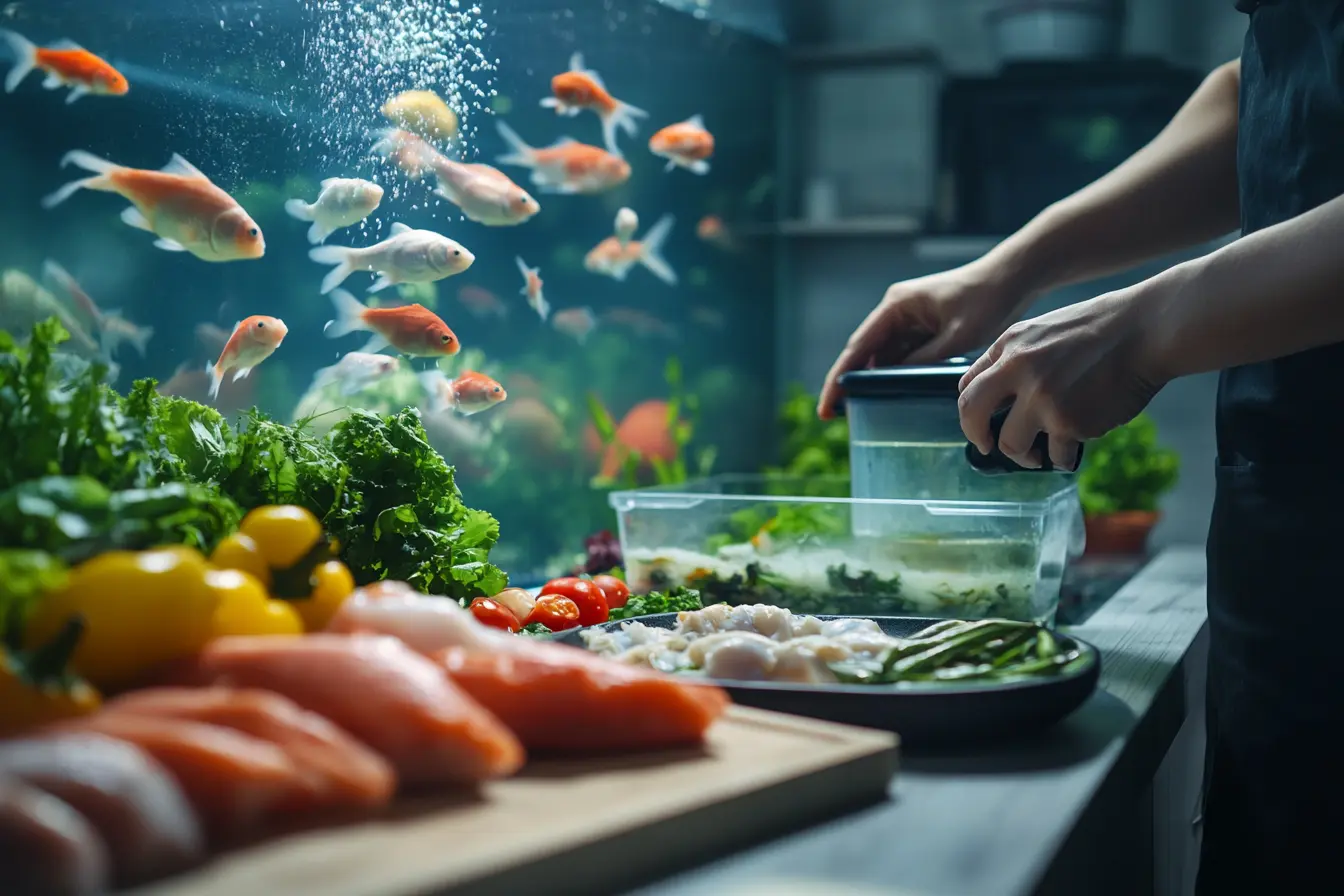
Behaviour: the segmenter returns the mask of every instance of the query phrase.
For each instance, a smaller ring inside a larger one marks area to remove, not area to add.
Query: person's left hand
[[[1080,442],[1100,435],[1134,418],[1166,382],[1156,372],[1148,330],[1154,325],[1152,309],[1143,306],[1138,288],[1108,294],[1017,323],[1006,330],[961,378],[959,402],[961,425],[967,439],[986,455],[994,446],[989,420],[994,411],[1011,402],[1012,408],[1000,432],[998,446],[1005,455],[1023,467],[1036,468],[1043,463],[1031,446],[1040,432],[1048,433],[1050,461],[1061,469],[1074,470]]]

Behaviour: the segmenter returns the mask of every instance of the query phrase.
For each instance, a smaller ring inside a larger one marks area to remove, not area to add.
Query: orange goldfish
[[[639,220],[637,213],[627,207],[622,207],[617,213],[614,222],[613,233],[623,248],[628,245],[634,234],[638,230]]]
[[[407,90],[386,101],[380,110],[384,116],[402,128],[425,137],[445,141],[453,140],[459,129],[459,119],[455,112],[433,90]]]
[[[42,200],[42,205],[49,210],[82,189],[117,193],[133,204],[120,214],[124,224],[157,234],[156,247],[170,251],[186,251],[205,261],[218,262],[262,257],[266,248],[259,226],[235,200],[179,155],[174,154],[163,169],[156,171],[123,167],[80,150],[68,152],[61,162],[61,167],[72,164],[96,174],[66,184]]]
[[[418,303],[386,308],[368,308],[344,290],[336,289],[329,294],[338,317],[326,324],[324,330],[329,338],[336,338],[358,331],[368,331],[373,334],[360,352],[376,353],[388,345],[409,356],[436,356],[456,354],[460,349],[460,343],[451,329],[435,314]]]
[[[734,237],[722,220],[716,215],[705,215],[698,223],[696,230],[697,237],[701,240],[725,251],[736,251],[736,242]]]
[[[499,383],[487,375],[469,369],[450,381],[439,369],[420,372],[419,377],[422,386],[430,398],[430,407],[432,411],[454,410],[463,415],[471,415],[487,409],[505,400],[508,394]]]
[[[598,476],[604,478],[612,478],[619,473],[631,451],[637,452],[643,465],[655,458],[664,462],[670,462],[675,459],[676,447],[671,431],[672,421],[669,421],[669,407],[666,401],[652,400],[639,403],[627,413],[616,429],[612,443],[606,446]]]
[[[469,220],[489,226],[511,226],[524,223],[540,211],[540,203],[501,171],[483,163],[460,163],[435,152],[431,159],[431,167],[437,178],[435,193],[457,206]]]
[[[652,153],[669,161],[665,170],[669,171],[678,166],[697,174],[706,174],[711,169],[707,161],[714,153],[714,138],[705,128],[702,117],[698,114],[684,121],[667,126],[658,131],[650,138],[649,147]]]
[[[216,362],[206,367],[211,379],[209,395],[212,400],[217,397],[224,374],[230,370],[234,371],[233,381],[247,377],[253,368],[271,355],[280,345],[287,333],[287,326],[278,318],[260,315],[253,315],[237,323],[228,341]]]
[[[539,268],[528,267],[521,257],[515,257],[516,263],[524,279],[524,284],[519,293],[525,295],[529,306],[537,313],[543,322],[547,320],[550,310],[550,306],[544,295],[543,288],[543,282],[539,275]]]
[[[552,316],[552,325],[556,330],[572,337],[581,345],[585,344],[588,337],[597,325],[597,321],[591,309],[587,307],[565,309],[557,312]]]
[[[315,262],[336,266],[322,279],[321,292],[325,295],[338,286],[355,270],[365,270],[380,274],[368,291],[374,293],[394,284],[432,282],[462,273],[474,263],[475,255],[452,239],[432,231],[417,230],[398,222],[391,225],[388,238],[372,246],[361,248],[354,247],[320,246],[310,250],[309,257]]]
[[[623,282],[631,268],[639,263],[670,286],[679,282],[676,273],[662,255],[662,249],[675,221],[671,214],[662,217],[646,234],[642,241],[631,241],[623,246],[617,236],[607,237],[586,254],[584,264],[586,270]]]
[[[417,181],[434,172],[434,164],[439,155],[432,145],[417,135],[405,130],[390,129],[380,132],[379,137],[373,148],[375,153],[401,170],[409,178]]]
[[[631,171],[629,163],[622,158],[599,147],[583,144],[566,137],[547,147],[535,148],[528,145],[503,121],[496,123],[501,135],[513,150],[497,159],[500,164],[520,166],[532,169],[531,182],[542,190],[555,193],[584,194],[599,193],[620,185],[629,179]]]
[[[102,352],[110,359],[116,355],[122,342],[129,342],[141,357],[145,356],[147,343],[154,333],[153,326],[137,326],[122,316],[119,310],[102,310],[67,271],[53,260],[44,261],[44,273],[47,279],[58,286],[91,318],[100,336]]]
[[[553,95],[540,101],[543,107],[554,108],[559,115],[574,116],[586,108],[592,111],[601,119],[605,146],[611,154],[621,155],[616,139],[616,131],[618,127],[632,137],[638,133],[635,119],[647,117],[647,113],[643,110],[615,99],[607,90],[599,74],[593,70],[585,69],[582,54],[576,52],[571,57],[569,70],[553,77],[551,83]]]
[[[86,94],[124,96],[130,88],[127,79],[108,62],[68,40],[59,41],[50,47],[39,47],[13,31],[0,29],[0,40],[8,44],[16,60],[5,81],[5,91],[12,93],[31,71],[38,68],[47,74],[42,86],[49,89],[65,86],[72,88],[65,101],[68,105]]]
[[[502,319],[507,317],[509,311],[499,297],[489,290],[479,286],[469,284],[460,288],[457,295],[459,302],[474,316],[478,318],[485,318],[494,317]]]

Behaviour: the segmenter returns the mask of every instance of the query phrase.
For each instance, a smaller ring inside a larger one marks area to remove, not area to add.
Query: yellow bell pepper
[[[117,690],[134,684],[158,665],[198,652],[210,639],[219,595],[206,584],[207,562],[194,550],[176,547],[138,552],[112,551],[97,556],[72,569],[64,586],[47,594],[32,613],[25,641],[30,647],[52,640],[72,615],[82,615],[88,629],[72,655],[71,667],[101,691]]]
[[[213,632],[215,637],[235,635],[295,635],[304,633],[303,623],[295,609],[285,601],[271,599],[259,581],[247,573],[232,569],[216,569],[206,572],[206,584],[218,595],[219,603],[214,615]]]
[[[340,607],[355,589],[355,583],[352,575],[344,563],[337,560],[328,560],[313,570],[311,581],[312,589],[308,597],[295,599],[291,602],[303,621],[306,630],[310,632],[324,630]]]
[[[69,659],[84,632],[85,626],[82,617],[74,616],[69,619],[53,640],[31,651],[19,649],[18,621],[13,619],[7,632],[9,644],[0,650],[0,737],[12,736],[42,725],[91,713],[101,706],[101,696],[86,681],[68,672]]]

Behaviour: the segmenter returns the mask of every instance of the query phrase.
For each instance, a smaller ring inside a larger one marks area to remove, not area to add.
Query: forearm
[[[1145,327],[1151,363],[1161,380],[1272,359],[1344,340],[1344,197],[1339,197],[1304,214],[1242,238],[1206,256],[1176,266],[1134,287],[1133,301]]]
[[[1122,270],[1143,261],[1230,232],[1238,225],[1239,209],[1236,174],[1236,142],[1240,65],[1231,61],[1212,72],[1163,131],[1139,152],[1096,182],[1048,208],[985,257],[985,261],[1016,286],[1019,293],[1029,298],[1048,290]]]

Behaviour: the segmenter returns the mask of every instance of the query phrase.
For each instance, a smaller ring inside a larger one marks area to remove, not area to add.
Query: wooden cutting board
[[[423,894],[598,894],[616,891],[885,799],[896,765],[898,740],[893,734],[734,706],[713,728],[705,749],[600,759],[536,761],[513,779],[492,784],[475,797],[426,799],[401,803],[390,817],[283,837],[221,856],[198,870],[134,891],[141,896],[301,896],[407,896]]]

